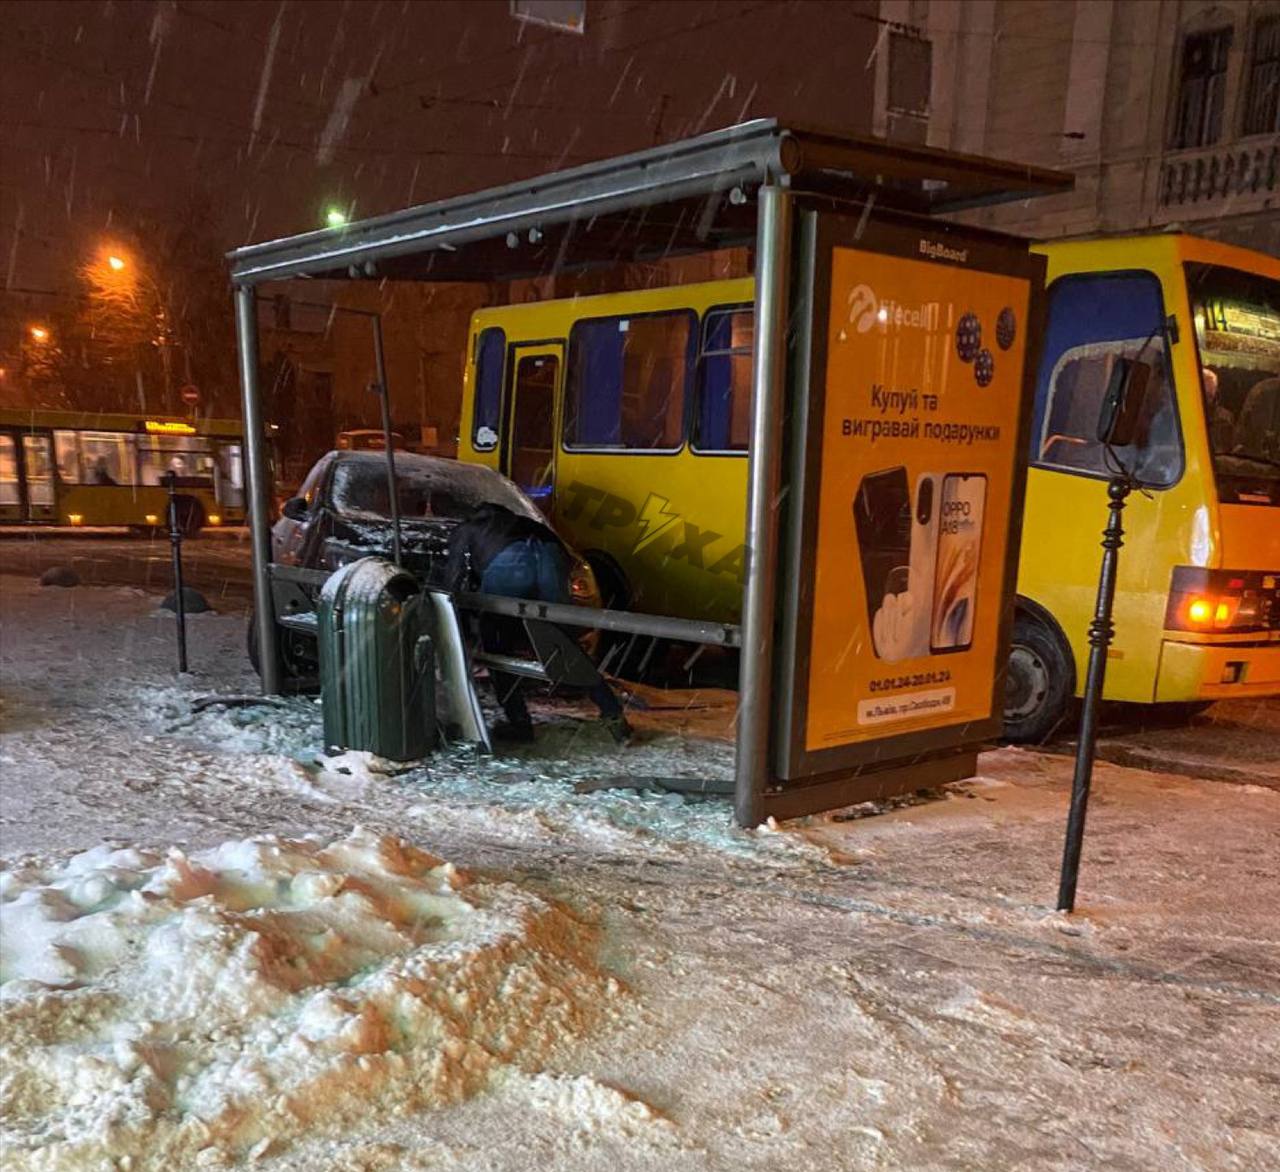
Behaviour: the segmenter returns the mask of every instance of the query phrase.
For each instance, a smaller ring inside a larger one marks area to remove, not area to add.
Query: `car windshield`
[[[1203,264],[1186,265],[1201,366],[1206,423],[1220,498],[1224,503],[1280,505],[1280,282],[1239,270]]]
[[[398,452],[395,456],[398,504],[403,520],[441,519],[460,520],[482,503],[497,503],[521,515],[540,520],[541,515],[509,480],[490,469],[445,459]],[[334,510],[347,517],[386,520],[390,515],[386,460],[382,454],[351,454],[336,461],[331,494]]]

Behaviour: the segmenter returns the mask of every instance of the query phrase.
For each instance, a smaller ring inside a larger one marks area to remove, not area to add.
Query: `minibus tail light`
[[[1184,566],[1174,568],[1165,619],[1165,629],[1205,633],[1220,632],[1235,633],[1280,628],[1280,596],[1275,575],[1258,571],[1211,570]]]

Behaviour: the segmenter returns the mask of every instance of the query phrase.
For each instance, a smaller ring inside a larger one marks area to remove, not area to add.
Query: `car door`
[[[550,515],[553,508],[556,459],[556,406],[563,362],[563,346],[559,343],[528,345],[513,345],[509,365],[511,381],[507,412],[506,443],[504,449],[503,470],[545,514]]]

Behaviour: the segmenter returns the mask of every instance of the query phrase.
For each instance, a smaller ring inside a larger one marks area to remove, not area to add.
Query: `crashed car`
[[[331,571],[365,556],[392,557],[392,525],[386,457],[382,451],[339,450],[327,453],[312,467],[296,495],[285,502],[272,532],[272,561],[279,564]],[[401,535],[402,565],[428,587],[449,587],[443,579],[450,532],[479,504],[494,503],[543,523],[544,515],[510,480],[489,468],[444,458],[397,451],[394,456]],[[285,674],[296,677],[313,675],[316,669],[314,640],[292,629],[281,633]],[[591,566],[571,549],[568,595],[578,605],[600,607],[600,594]],[[249,619],[249,655],[256,669],[258,662],[255,623]]]

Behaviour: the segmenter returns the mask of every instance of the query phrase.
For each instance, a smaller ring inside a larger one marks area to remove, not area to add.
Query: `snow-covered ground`
[[[624,791],[574,792],[614,776],[729,776],[733,710],[725,695],[675,696],[635,715],[640,743],[621,750],[567,707],[546,708],[539,745],[486,761],[461,750],[399,774],[358,756],[320,757],[318,707],[304,698],[238,708],[206,701],[251,693],[239,614],[191,620],[191,677],[175,681],[171,618],[154,612],[155,596],[120,589],[45,589],[3,576],[0,639],[0,1012],[0,1139],[5,1169],[255,1167],[270,1169],[600,1169],[1059,1168],[1262,1169],[1280,1165],[1280,792],[1101,765],[1097,774],[1077,917],[1052,913],[1070,761],[1015,749],[985,754],[980,778],[937,795],[749,833],[732,828],[727,803]]]

